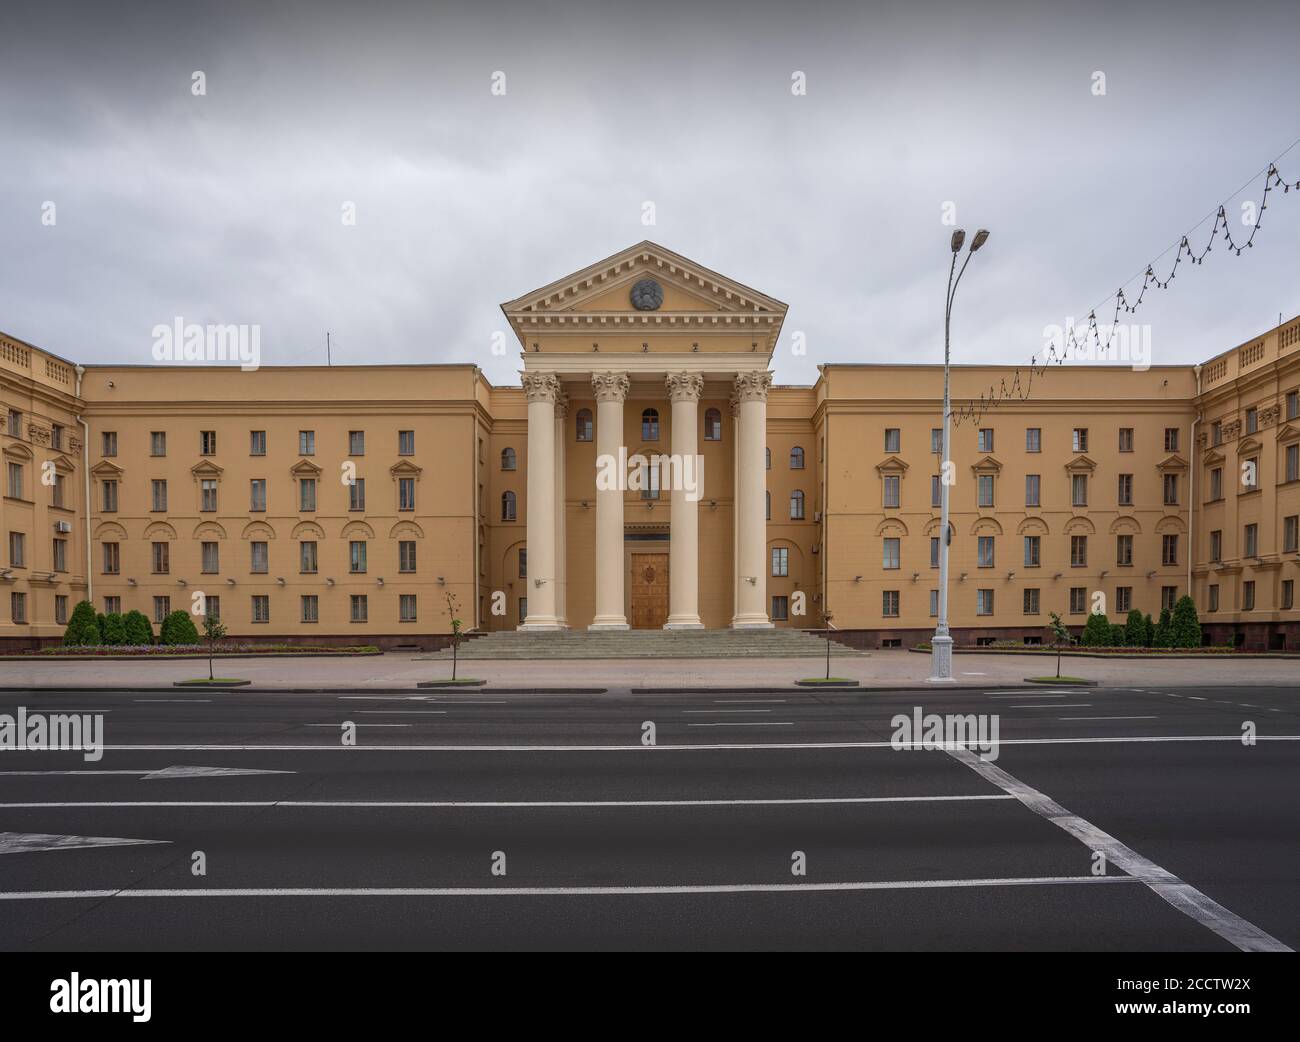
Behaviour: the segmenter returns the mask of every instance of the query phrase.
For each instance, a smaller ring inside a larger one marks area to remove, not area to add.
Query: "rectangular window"
[[[1133,506],[1133,493],[1134,483],[1132,474],[1118,474],[1118,484],[1117,501],[1120,506]]]
[[[1026,615],[1036,615],[1040,614],[1040,590],[1037,588],[1025,588],[1023,592],[1023,613]]]
[[[55,595],[55,622],[59,625],[65,625],[68,621],[68,597],[65,595]]]
[[[1290,391],[1285,395],[1286,417],[1289,421],[1300,418],[1300,391]]]
[[[351,595],[350,600],[350,621],[354,623],[363,623],[368,621],[368,595]]]
[[[1209,549],[1210,561],[1216,563],[1222,560],[1222,530],[1214,530],[1210,532],[1210,545]]]
[[[64,439],[63,437],[65,429],[63,426],[53,423],[51,431],[51,448],[56,451],[62,451],[64,448]]]
[[[981,508],[990,508],[994,506],[994,476],[990,474],[981,474],[977,476],[978,504]]]
[[[214,619],[218,619],[221,617],[219,596],[207,595],[204,599],[203,607],[206,615]]]
[[[151,547],[151,565],[153,574],[169,574],[169,544],[165,542],[152,542]]]
[[[931,481],[931,499],[932,507],[941,507],[942,501],[942,487],[940,475],[933,475]]]
[[[939,611],[939,592],[936,588],[929,591],[929,602],[930,606],[929,617],[937,618]]]
[[[989,428],[979,429],[977,437],[977,451],[989,453],[994,451],[994,430]]]
[[[200,454],[204,456],[216,455],[217,448],[216,432],[210,430],[200,431]]]
[[[116,457],[118,450],[118,444],[117,433],[114,431],[104,431],[102,434],[102,456],[107,457]]]
[[[365,573],[367,569],[367,541],[354,540],[349,542],[350,562],[350,573]]]
[[[1223,440],[1222,425],[1221,421],[1215,420],[1211,426],[1211,445],[1216,446],[1222,445]]]
[[[1071,480],[1072,507],[1086,507],[1088,503],[1088,474],[1072,474]]]
[[[63,474],[55,473],[52,487],[52,505],[56,507],[63,508],[67,506],[66,499],[66,480]]]
[[[897,453],[901,451],[901,430],[897,428],[887,428],[884,433],[884,451],[890,453]]]
[[[901,480],[899,475],[884,475],[884,508],[898,508],[900,504],[900,484]]]
[[[415,454],[415,432],[412,430],[403,430],[398,432],[398,454],[401,456],[411,456]]]
[[[1177,586],[1163,586],[1161,592],[1161,610],[1169,609],[1172,613],[1177,601]]]
[[[1024,567],[1041,567],[1041,536],[1024,536]]]
[[[1294,607],[1294,580],[1287,579],[1282,581],[1281,588],[1281,606],[1282,610],[1292,610]]]
[[[1162,564],[1167,565],[1174,565],[1178,563],[1178,534],[1166,534],[1162,536]]]
[[[348,439],[349,453],[350,456],[360,456],[365,454],[365,431],[349,431]]]
[[[417,596],[414,594],[401,594],[399,597],[399,622],[413,622],[417,621]]]
[[[930,542],[930,566],[933,568],[938,568],[940,563],[940,541],[939,537],[931,537]]]
[[[942,455],[943,443],[943,432],[942,428],[931,428],[931,454]]]
[[[1208,587],[1208,612],[1217,612],[1219,609],[1219,585],[1213,584]]]
[[[1256,523],[1246,524],[1244,531],[1244,551],[1243,556],[1250,557],[1258,557],[1258,526]]]
[[[1069,610],[1071,614],[1085,614],[1087,605],[1087,592],[1085,587],[1071,587],[1069,596],[1070,604]]]
[[[8,411],[7,422],[8,423],[7,430],[9,435],[20,439],[22,435],[22,412],[12,409]]]
[[[1115,611],[1125,613],[1129,612],[1132,608],[1132,587],[1124,586],[1116,587]]]
[[[251,621],[254,623],[269,623],[270,619],[269,602],[269,595],[253,595],[251,598]]]
[[[103,552],[103,574],[120,574],[120,545],[116,542],[106,542],[101,544]]]
[[[1291,482],[1300,480],[1300,443],[1285,446],[1285,482]]]
[[[979,536],[977,543],[978,567],[985,568],[989,568],[994,567],[994,536]]]
[[[349,509],[355,511],[365,511],[365,478],[355,478],[349,488]]]
[[[398,480],[399,501],[398,506],[399,511],[413,511],[415,507],[415,479],[410,477],[403,477]]]
[[[317,510],[317,483],[315,478],[301,478],[299,482],[300,504],[300,512],[308,512]]]
[[[1123,427],[1119,429],[1119,439],[1118,450],[1121,452],[1134,452],[1134,428]]]
[[[217,495],[218,483],[216,479],[202,479],[200,483],[201,498],[200,503],[200,510],[204,512],[216,512],[218,501]]]
[[[150,454],[154,457],[166,457],[166,432],[160,431],[152,431],[150,434]]]
[[[10,498],[23,499],[23,466],[17,463],[9,462],[7,466],[7,494]]]
[[[118,482],[114,479],[103,480],[101,485],[102,497],[102,510],[105,512],[115,512],[118,508]]]
[[[1175,427],[1173,428],[1165,428],[1164,435],[1164,446],[1166,452],[1176,452],[1179,450],[1180,434],[1180,429]]]
[[[898,617],[900,612],[900,592],[895,590],[886,590],[882,592],[882,615],[885,617]]]
[[[788,576],[788,548],[778,547],[771,548],[771,573],[773,577],[784,577]]]
[[[1025,481],[1025,506],[1030,507],[1037,508],[1041,506],[1041,476],[1037,474],[1027,474]]]
[[[318,595],[301,595],[301,621],[304,623],[317,623],[319,620],[319,612]]]
[[[772,598],[772,619],[775,621],[784,621],[788,620],[789,614],[788,597],[783,595],[774,595]]]
[[[266,430],[252,430],[250,433],[250,456],[265,456],[267,449]]]
[[[267,507],[266,489],[267,489],[266,479],[250,479],[250,512],[265,512]]]
[[[1166,506],[1173,505],[1177,505],[1179,501],[1178,494],[1178,475],[1174,474],[1163,474],[1163,501]]]
[[[203,541],[201,545],[201,569],[203,573],[212,574],[220,573],[219,561],[219,544],[214,541]]]
[[[399,541],[399,573],[416,573],[416,542],[412,540]]]
[[[1242,609],[1247,612],[1255,609],[1255,581],[1248,580],[1243,583],[1243,600]]]
[[[155,624],[161,625],[166,618],[170,613],[170,596],[154,596],[153,599],[154,616],[153,620]]]
[[[301,541],[300,546],[300,574],[315,574],[318,570],[318,550],[316,541]]]
[[[114,613],[120,613],[121,609],[121,600],[119,596],[106,596],[103,600],[105,614]]]
[[[1026,452],[1031,453],[1041,453],[1042,435],[1041,428],[1026,428]]]
[[[1133,563],[1133,536],[1129,534],[1122,534],[1116,536],[1116,566],[1121,567],[1131,567]]]
[[[1294,552],[1300,549],[1300,515],[1291,515],[1284,518],[1283,533],[1283,552]]]
[[[900,568],[900,539],[896,537],[887,537],[882,540],[882,568],[886,570],[895,570]]]
[[[1221,467],[1215,467],[1210,472],[1209,491],[1210,489],[1209,501],[1213,502],[1223,498],[1223,482],[1222,484],[1223,471]]]
[[[152,511],[157,512],[166,512],[168,508],[167,487],[167,481],[164,479],[151,479],[151,488]]]
[[[250,572],[254,574],[266,574],[269,569],[269,544],[264,541],[251,541],[250,546]]]
[[[299,454],[305,456],[315,455],[315,432],[312,430],[300,430],[298,436]]]
[[[1087,563],[1087,541],[1088,537],[1085,535],[1075,535],[1071,537],[1071,567],[1086,567]]]
[[[1245,410],[1245,428],[1247,434],[1252,434],[1258,432],[1258,412],[1257,408],[1252,407]]]
[[[11,593],[11,606],[12,622],[16,624],[25,624],[27,621],[27,610],[26,593],[16,591]]]
[[[977,596],[976,614],[979,616],[992,616],[994,609],[994,591],[991,589],[978,589]]]
[[[1074,428],[1072,435],[1073,452],[1084,452],[1088,451],[1088,428]]]
[[[527,578],[527,548],[520,548],[518,552],[518,577],[522,579]]]
[[[25,534],[18,532],[9,532],[9,562],[12,567],[25,567]]]

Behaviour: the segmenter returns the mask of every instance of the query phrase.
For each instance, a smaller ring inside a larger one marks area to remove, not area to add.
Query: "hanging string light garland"
[[[1009,400],[1027,401],[1030,396],[1034,380],[1046,373],[1050,366],[1063,364],[1073,353],[1086,350],[1095,342],[1099,356],[1108,354],[1115,337],[1121,314],[1134,314],[1144,303],[1148,289],[1167,290],[1184,258],[1194,265],[1201,265],[1220,236],[1226,243],[1227,251],[1236,257],[1251,248],[1262,223],[1262,215],[1268,207],[1269,193],[1280,187],[1285,196],[1294,188],[1300,194],[1300,179],[1290,183],[1282,178],[1275,161],[1269,164],[1265,173],[1260,207],[1248,237],[1241,242],[1233,238],[1225,204],[1219,206],[1214,216],[1214,223],[1204,247],[1199,253],[1192,248],[1189,235],[1183,235],[1177,244],[1173,265],[1163,280],[1156,275],[1153,261],[1146,266],[1140,291],[1130,302],[1122,285],[1114,295],[1115,305],[1113,318],[1104,341],[1096,314],[1096,307],[1089,310],[1085,332],[1079,338],[1073,326],[1065,330],[1060,348],[1055,341],[1049,343],[1043,360],[1033,355],[1027,367],[1017,367],[1012,375],[1002,378],[997,386],[990,385],[988,392],[960,406],[953,405],[951,414],[954,424],[959,425],[966,419],[977,423],[986,412]],[[1278,158],[1285,155],[1300,142],[1298,138]]]

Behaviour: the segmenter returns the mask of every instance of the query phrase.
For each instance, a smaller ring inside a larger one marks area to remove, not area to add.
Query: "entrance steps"
[[[824,637],[800,630],[775,628],[770,630],[664,630],[524,632],[516,631],[493,631],[466,641],[460,647],[457,658],[465,660],[601,659],[661,658],[666,659],[770,658],[825,658],[826,646]],[[865,653],[831,641],[832,657],[865,657]],[[421,659],[445,660],[451,658],[451,649],[447,648]]]

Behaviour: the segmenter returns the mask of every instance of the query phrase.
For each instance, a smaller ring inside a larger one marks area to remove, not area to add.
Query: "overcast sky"
[[[1300,6],[1293,2],[1025,3],[629,3],[558,0],[417,5],[62,3],[5,1],[0,18],[0,329],[76,361],[149,363],[153,326],[174,320],[260,324],[265,364],[323,363],[328,329],[336,362],[475,362],[497,383],[517,383],[518,358],[491,356],[492,333],[506,327],[498,305],[647,237],[791,305],[774,364],[778,382],[812,383],[818,361],[940,361],[948,234],[942,207],[951,200],[960,226],[993,230],[961,286],[953,333],[957,360],[1020,362],[1041,351],[1043,327],[1085,315],[1300,137]],[[1237,258],[1218,248],[1144,308],[1156,364],[1199,361],[1300,312],[1300,192],[1270,204],[1253,248]],[[1228,204],[1234,221],[1263,182],[1258,177]],[[1280,161],[1284,177],[1300,181],[1300,145]],[[807,357],[791,354],[792,332],[807,335]],[[193,72],[205,74],[206,95],[193,94]],[[791,92],[794,73],[806,75],[806,95]],[[505,95],[492,94],[495,72],[505,73]],[[41,223],[45,203],[54,202],[56,224]],[[654,202],[655,225],[643,224],[644,202]],[[346,202],[355,204],[355,226],[341,220]]]

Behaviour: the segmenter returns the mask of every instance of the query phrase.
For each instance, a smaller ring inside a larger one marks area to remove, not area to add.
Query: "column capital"
[[[558,420],[564,420],[567,418],[569,406],[569,398],[561,385],[557,391],[555,402],[555,418]]]
[[[736,399],[741,402],[762,400],[766,401],[772,382],[772,376],[771,372],[743,372],[736,375],[734,385]]]
[[[598,402],[617,402],[622,403],[626,398],[631,384],[626,373],[616,372],[594,372],[591,378],[594,394]]]
[[[665,380],[666,388],[671,402],[698,402],[702,395],[703,387],[703,378],[701,374],[683,371],[675,373],[667,373]]]
[[[556,402],[561,392],[559,380],[554,374],[546,373],[534,373],[524,372],[521,376],[522,385],[529,403],[544,402]]]

